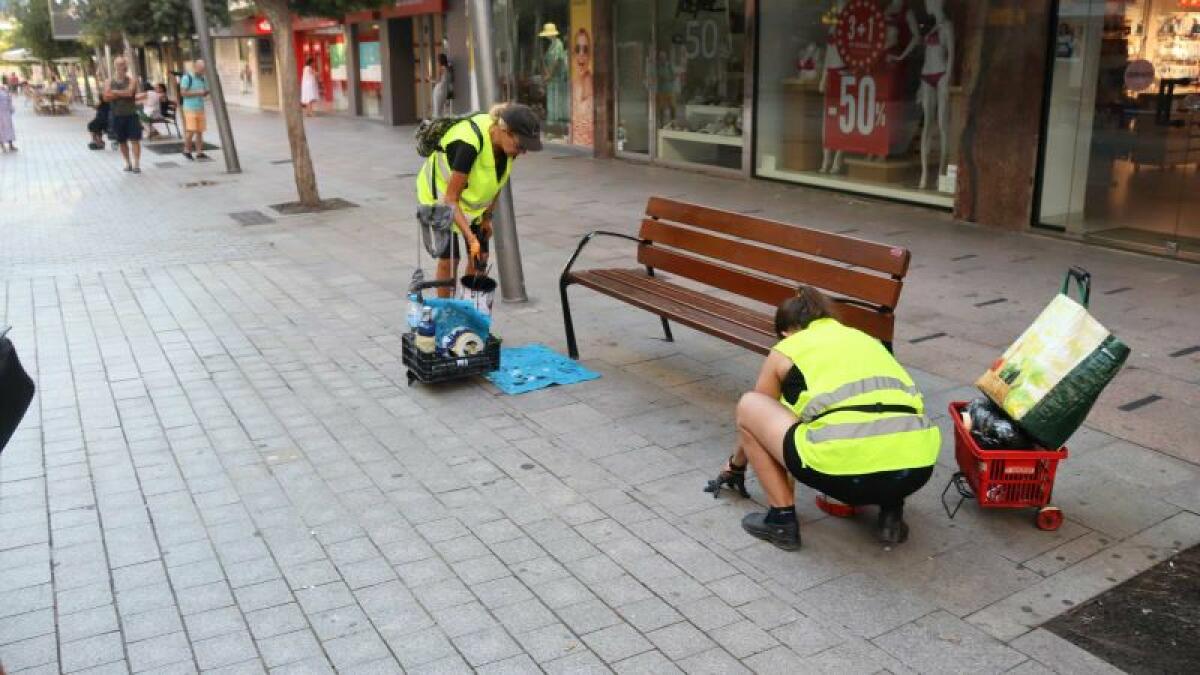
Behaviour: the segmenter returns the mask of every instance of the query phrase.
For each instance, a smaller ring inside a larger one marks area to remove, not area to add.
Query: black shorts
[[[448,259],[462,259],[462,253],[459,243],[459,235],[453,235],[446,239],[446,244],[442,250],[437,253],[434,257],[441,260]],[[478,219],[470,225],[471,231],[480,242],[481,251],[486,254],[490,249],[490,241],[481,235],[480,225]]]
[[[905,499],[925,485],[933,474],[933,466],[856,475],[832,475],[819,472],[809,467],[803,466],[795,442],[795,432],[802,423],[798,422],[789,428],[784,440],[783,455],[788,470],[800,483],[849,505],[878,505],[888,507],[902,506]]]
[[[126,115],[113,116],[112,121],[112,132],[117,142],[122,143],[129,141],[142,141],[142,126],[136,114]]]

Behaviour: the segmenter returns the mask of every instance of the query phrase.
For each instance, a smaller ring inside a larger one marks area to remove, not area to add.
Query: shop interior
[[[1075,0],[1060,2],[1044,164],[1040,223],[1079,236],[1125,247],[1200,260],[1200,3],[1195,0],[1129,0],[1124,2]]]
[[[567,142],[571,127],[570,48],[569,0],[497,0],[493,6],[498,73],[502,98],[521,102],[532,107],[543,118],[543,138],[551,142]]]

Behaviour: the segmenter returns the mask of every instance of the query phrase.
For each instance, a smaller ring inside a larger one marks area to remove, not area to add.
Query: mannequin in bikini
[[[829,85],[831,71],[838,74],[846,68],[836,45],[835,38],[837,23],[829,25],[828,36],[821,78],[819,85],[819,90],[823,95]],[[842,167],[843,151],[830,149],[827,144],[823,143],[823,160],[819,173],[841,174]],[[839,20],[848,0],[837,0],[835,12]]]
[[[943,0],[925,0],[927,12],[934,18],[936,24],[924,35],[925,55],[921,73],[920,98],[924,113],[924,123],[922,131],[920,148],[922,171],[919,186],[921,190],[930,188],[929,155],[933,129],[935,123],[939,136],[939,163],[935,174],[940,177],[946,169],[948,155],[949,107],[949,90],[954,57],[955,39],[953,26],[946,14]]]

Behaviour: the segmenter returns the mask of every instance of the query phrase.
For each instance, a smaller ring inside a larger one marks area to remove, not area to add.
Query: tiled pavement
[[[673,345],[660,341],[650,317],[583,291],[575,294],[584,357],[603,379],[559,390],[506,398],[480,383],[408,389],[399,362],[404,286],[415,261],[410,180],[417,163],[407,131],[333,118],[309,124],[325,193],[358,202],[357,209],[242,227],[228,215],[292,198],[281,123],[271,115],[235,115],[245,175],[147,153],[143,176],[122,175],[114,153],[86,151],[81,119],[43,119],[19,112],[20,154],[0,157],[0,314],[41,389],[26,422],[0,461],[0,658],[11,672],[537,672],[1100,672],[1106,664],[1035,626],[1200,539],[1200,496],[1196,460],[1197,356],[1168,356],[1196,341],[1200,271],[1195,267],[952,224],[943,214],[758,182],[747,183],[552,152],[519,163],[517,200],[532,303],[498,309],[500,330],[511,344],[537,340],[562,348],[553,279],[578,233],[597,226],[630,230],[645,196],[664,193],[811,223],[913,247],[916,265],[900,313],[899,355],[913,368],[942,427],[946,402],[969,394],[969,379],[1032,317],[1067,262],[1088,264],[1101,280],[1096,312],[1138,348],[1136,357],[1071,446],[1056,492],[1069,520],[1058,533],[1037,532],[1028,513],[982,512],[970,503],[950,522],[938,501],[955,460],[945,449],[934,480],[910,503],[911,541],[891,551],[872,543],[866,523],[825,519],[801,493],[804,549],[788,554],[741,534],[737,521],[756,504],[704,495],[699,488],[732,447],[731,403],[753,380],[758,358],[681,328]],[[618,262],[629,252],[604,241],[589,259]],[[1131,414],[1117,406],[1152,393],[1163,399]],[[984,296],[1008,302],[975,308]],[[911,343],[939,331],[948,337]]]

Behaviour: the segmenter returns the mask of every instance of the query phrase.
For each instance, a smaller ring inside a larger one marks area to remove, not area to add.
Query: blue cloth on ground
[[[425,298],[423,303],[433,308],[437,343],[441,345],[443,336],[461,327],[465,327],[485,341],[489,335],[491,318],[477,310],[472,302],[468,300],[444,298]]]
[[[554,385],[565,385],[597,379],[601,375],[584,367],[575,361],[540,344],[532,344],[524,346],[511,348],[507,347],[502,348],[500,369],[485,376],[506,394],[513,395],[530,392]]]

